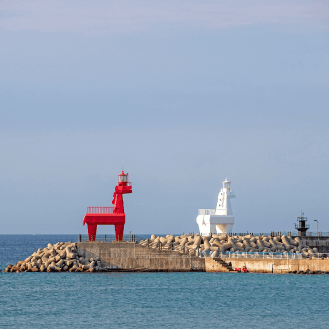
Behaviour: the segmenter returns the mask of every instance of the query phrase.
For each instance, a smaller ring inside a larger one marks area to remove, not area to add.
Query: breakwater
[[[95,272],[118,271],[178,271],[182,272],[193,271],[205,271],[204,259],[188,254],[183,254],[170,250],[162,250],[147,248],[134,242],[114,242],[110,243],[92,242],[73,243],[69,242],[60,242],[53,245],[49,244],[45,249],[39,249],[26,259],[13,265],[8,265],[4,272]]]
[[[152,235],[150,239],[142,239],[138,242],[83,242],[77,243],[65,242],[59,242],[55,244],[49,244],[43,249],[39,249],[27,258],[7,267],[4,272],[88,272],[111,271],[180,271],[235,272],[236,268],[244,268],[250,272],[273,273],[302,273],[329,272],[328,254],[320,253],[316,247],[311,248],[307,241],[298,237],[282,236],[273,237],[267,236],[255,236],[251,235],[239,236],[214,235],[205,237],[199,235],[185,234],[180,236],[168,235],[164,237]],[[327,243],[324,239],[323,244]]]
[[[49,243],[46,247],[42,249],[40,248],[30,256],[24,260],[20,261],[13,265],[8,265],[4,272],[80,272],[87,271],[91,272],[98,271],[106,271],[107,269],[102,263],[99,257],[92,258],[88,260],[78,255],[77,243],[67,242],[59,242],[53,245]]]

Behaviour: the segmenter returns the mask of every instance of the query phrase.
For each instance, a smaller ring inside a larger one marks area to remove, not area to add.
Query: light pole
[[[318,220],[313,220],[316,222],[316,226],[317,234],[318,236]]]

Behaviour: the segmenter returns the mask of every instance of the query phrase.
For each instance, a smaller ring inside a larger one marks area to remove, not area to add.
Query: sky
[[[131,231],[135,234],[175,234],[198,231],[196,220],[198,209],[215,208],[218,194],[226,177],[231,181],[236,197],[232,202],[235,232],[251,232],[292,231],[301,210],[307,216],[311,231],[317,231],[314,219],[318,220],[320,231],[328,232],[329,148],[329,2],[318,0],[216,0],[119,1],[0,0],[0,234],[87,234],[82,222],[87,206],[110,206],[118,175],[122,169],[129,174],[134,193],[124,196],[126,216],[125,232]],[[98,229],[99,234],[114,233],[113,227],[103,226]]]

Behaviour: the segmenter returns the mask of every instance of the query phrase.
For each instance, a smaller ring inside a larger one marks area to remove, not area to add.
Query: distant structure
[[[196,221],[199,227],[200,234],[205,235],[209,235],[212,233],[231,233],[233,228],[234,220],[230,199],[235,197],[234,193],[231,189],[231,182],[225,179],[223,186],[219,193],[218,198],[216,209],[199,209],[198,215]]]
[[[307,223],[306,225],[307,217],[304,217],[304,213],[302,211],[300,217],[297,217],[298,224],[295,224],[295,228],[298,232],[298,236],[306,236],[306,232],[309,228],[310,227]]]

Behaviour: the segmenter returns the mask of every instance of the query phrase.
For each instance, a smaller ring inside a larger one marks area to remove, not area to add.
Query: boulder
[[[194,245],[196,246],[200,246],[202,241],[202,240],[201,236],[196,236],[194,240]]]
[[[180,242],[180,246],[186,246],[184,245],[188,242],[188,238],[186,237],[185,237],[183,238],[182,238]]]
[[[80,257],[79,260],[80,263],[83,264],[83,265],[88,263],[88,260],[82,257]]]
[[[66,258],[70,259],[74,259],[75,257],[75,255],[69,248],[68,246],[65,250],[66,252]]]
[[[212,243],[211,241],[211,246],[215,246],[219,247],[221,244],[220,240],[216,238],[217,239],[213,239]]]
[[[176,236],[174,242],[175,240],[175,243],[179,244],[181,240],[179,236]]]
[[[204,239],[204,251],[209,251],[210,249],[210,244],[208,240],[206,239]]]
[[[57,253],[56,249],[52,249],[51,251],[51,255],[52,257],[56,257]]]
[[[229,241],[224,243],[220,245],[220,251],[223,252],[231,248],[232,246],[232,240]]]
[[[211,256],[213,258],[215,258],[219,256],[219,255],[218,251],[214,251]]]
[[[164,237],[160,237],[160,242],[163,244],[167,243],[167,239]]]
[[[59,253],[60,258],[65,259],[66,257],[66,249],[62,250],[60,250]]]
[[[64,260],[62,259],[56,263],[56,266],[61,267],[64,265]]]
[[[170,243],[174,242],[175,238],[173,235],[167,235],[166,239],[168,244],[172,244]]]

